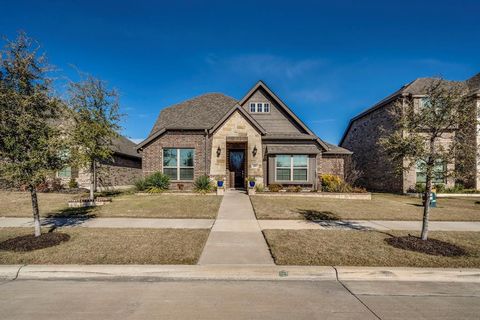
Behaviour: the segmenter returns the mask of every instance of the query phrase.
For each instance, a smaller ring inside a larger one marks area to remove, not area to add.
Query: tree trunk
[[[41,226],[40,222],[39,211],[37,195],[35,187],[31,186],[28,188],[30,189],[32,204],[34,223],[35,237],[39,237],[41,234]]]
[[[96,187],[96,178],[95,165],[95,161],[92,161],[91,163],[90,174],[91,172],[90,179],[90,200],[93,201],[94,199],[94,194]]]
[[[430,214],[430,200],[432,188],[432,181],[430,175],[432,174],[428,173],[427,172],[426,183],[426,187],[424,195],[425,200],[424,204],[423,219],[421,235],[421,239],[423,240],[427,240],[428,236],[429,212]]]

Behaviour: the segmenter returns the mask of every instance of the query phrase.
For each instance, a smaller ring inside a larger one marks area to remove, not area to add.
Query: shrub
[[[351,192],[356,193],[367,193],[367,190],[365,188],[361,187],[353,187],[351,191]]]
[[[210,176],[204,175],[197,177],[194,182],[194,190],[198,192],[208,192],[212,190],[213,188],[213,186],[209,177]]]
[[[78,183],[75,178],[71,178],[69,181],[68,185],[70,189],[73,189],[78,188],[79,184],[78,186]]]
[[[339,176],[330,174],[324,174],[320,176],[321,180],[322,190],[326,192],[339,192],[340,187],[343,182],[341,178]]]
[[[284,188],[281,185],[277,184],[270,184],[268,187],[269,191],[272,192],[278,192]]]
[[[295,192],[297,193],[301,191],[302,189],[302,187],[300,186],[289,186],[288,188],[287,186],[286,192]]]
[[[159,192],[164,191],[168,189],[170,185],[170,178],[159,171],[149,176],[144,179],[140,179],[135,181],[135,185],[136,189],[140,191],[155,192]]]
[[[258,192],[264,192],[265,190],[265,188],[263,184],[257,184],[255,187],[255,191]]]
[[[414,191],[417,193],[423,193],[425,192],[425,188],[426,188],[425,184],[421,183],[416,183],[415,186]]]

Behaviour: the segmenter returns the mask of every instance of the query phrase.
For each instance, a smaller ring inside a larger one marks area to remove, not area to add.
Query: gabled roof
[[[241,107],[250,96],[257,90],[261,88],[269,94],[283,110],[305,133],[292,134],[284,139],[307,139],[316,141],[324,150],[329,151],[329,146],[313,133],[295,114],[263,81],[258,81],[240,101],[220,93],[208,93],[171,106],[162,110],[148,137],[138,145],[136,149],[140,149],[164,133],[168,130],[208,130],[213,133],[231,114],[237,111],[241,113],[255,128],[265,136],[273,139],[277,135],[268,133],[250,114]],[[284,137],[276,137],[281,139]]]
[[[235,99],[220,93],[207,93],[168,107],[162,110],[149,135],[149,136],[162,129],[176,128],[193,129],[209,129],[214,125],[232,108],[238,103]]]
[[[209,133],[214,133],[231,115],[235,112],[239,112],[246,120],[250,122],[253,127],[258,130],[261,134],[265,134],[266,132],[264,128],[253,118],[239,105],[237,103],[237,105],[225,114],[209,131]]]
[[[466,81],[468,87],[471,93],[475,94],[480,95],[480,73],[479,73],[474,76]]]
[[[141,158],[141,157],[137,151],[136,144],[127,138],[121,135],[117,136],[119,137],[113,139],[112,142],[112,148],[115,153],[125,155],[132,157]]]
[[[239,102],[239,105],[243,105],[255,92],[261,88],[265,90],[277,103],[296,123],[299,126],[308,134],[315,137],[317,142],[326,150],[328,150],[327,144],[314,134],[312,130],[304,123],[300,120],[298,116],[275,94],[262,80],[259,80],[248,92]]]
[[[352,125],[355,121],[381,108],[391,102],[402,96],[419,95],[424,95],[426,89],[434,83],[434,81],[438,81],[438,78],[417,78],[417,79],[403,86],[392,94],[383,99],[379,102],[354,117],[350,120],[346,129],[340,141],[339,145],[343,144],[344,140]],[[445,85],[452,85],[462,83],[462,82],[444,80]]]

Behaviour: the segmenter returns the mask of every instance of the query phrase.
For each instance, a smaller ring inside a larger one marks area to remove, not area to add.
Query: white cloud
[[[205,59],[208,64],[214,66],[222,68],[227,68],[232,71],[239,74],[246,74],[255,76],[259,78],[274,76],[275,77],[286,77],[292,79],[303,75],[307,73],[313,72],[321,66],[325,65],[326,61],[322,59],[291,59],[280,56],[265,54],[249,54],[233,56],[228,58],[222,59],[210,54]]]

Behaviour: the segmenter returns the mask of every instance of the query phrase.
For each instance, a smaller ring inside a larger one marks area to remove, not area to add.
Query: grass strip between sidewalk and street
[[[69,240],[52,247],[26,252],[17,252],[0,250],[0,264],[196,264],[200,256],[209,233],[209,229],[105,229],[75,228],[63,228],[53,231],[71,235]],[[0,228],[0,242],[20,236],[32,234],[33,228]],[[43,232],[49,232],[46,228]]]
[[[384,239],[394,236],[405,236],[409,234],[419,236],[416,232],[398,231],[382,232],[378,231],[330,230],[264,230],[264,235],[277,265],[325,265],[348,266],[374,266],[397,267],[447,267],[480,268],[480,232],[429,232],[429,238],[451,243],[465,249],[467,255],[456,257],[449,257],[437,256],[395,248],[386,243]]]

